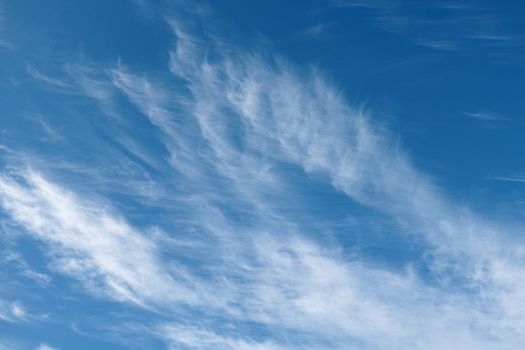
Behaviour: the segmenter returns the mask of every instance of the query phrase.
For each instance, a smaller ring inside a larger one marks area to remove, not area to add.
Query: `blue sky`
[[[228,350],[337,349],[518,349],[525,346],[525,219],[525,168],[521,150],[525,146],[522,95],[525,82],[523,8],[519,2],[372,0],[294,1],[150,1],[146,0],[38,1],[0,0],[0,333],[0,350],[135,349],[224,349]]]

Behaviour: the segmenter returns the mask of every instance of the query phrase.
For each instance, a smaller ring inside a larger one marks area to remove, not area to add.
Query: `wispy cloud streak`
[[[508,119],[500,115],[500,114],[488,112],[474,112],[476,113],[468,112],[463,112],[463,116],[464,115],[471,118],[480,120],[485,121],[508,121]]]
[[[525,175],[521,174],[514,174],[510,175],[494,176],[488,177],[488,179],[492,180],[503,181],[512,182],[525,183]]]
[[[37,348],[36,350],[57,350],[59,349],[50,346],[46,344],[40,344]]]
[[[27,321],[29,316],[26,311],[22,304],[15,302],[9,302],[0,298],[0,321],[16,323],[21,322]]]
[[[354,0],[337,0],[332,3],[338,8],[362,8],[371,12],[374,23],[383,30],[400,35],[419,45],[443,51],[462,51],[477,47],[487,46],[492,47],[509,47],[523,44],[519,37],[521,33],[515,34],[505,30],[505,22],[506,18],[476,4],[465,2],[459,3],[448,1],[439,1],[428,3],[412,1]]]
[[[216,36],[193,31],[187,21],[171,16],[167,19],[176,40],[169,57],[170,77],[155,80],[155,73],[137,71],[120,62],[113,66],[68,67],[71,84],[76,84],[110,116],[108,120],[126,125],[119,106],[138,113],[154,128],[168,154],[165,160],[151,159],[167,192],[156,204],[169,214],[170,231],[166,233],[154,228],[137,228],[98,197],[101,188],[92,188],[93,197],[71,192],[66,185],[24,168],[14,175],[0,177],[0,201],[12,224],[20,225],[28,235],[43,243],[52,268],[82,281],[93,294],[161,312],[145,328],[152,334],[163,337],[171,348],[222,349],[442,349],[446,348],[513,349],[525,340],[525,285],[519,281],[525,270],[524,243],[511,235],[520,229],[500,223],[491,223],[453,202],[425,175],[412,165],[409,158],[388,131],[363,111],[349,106],[344,97],[316,70],[299,70],[279,58],[246,53]],[[379,217],[388,217],[398,224],[399,240],[418,243],[417,260],[399,267],[385,265],[362,255],[345,253],[338,244],[339,234],[319,225],[312,229],[313,220],[301,211],[310,205],[319,210],[325,203],[304,203],[295,181],[305,181],[306,187],[323,186]],[[143,160],[151,157],[130,137],[119,143]],[[147,213],[151,223],[157,213]],[[139,196],[140,190],[126,195]]]
[[[160,263],[155,243],[139,233],[122,219],[105,210],[103,206],[78,199],[75,195],[52,184],[36,173],[28,170],[17,179],[5,177],[0,178],[0,190],[2,206],[12,217],[17,222],[22,225],[50,248],[49,255],[53,258],[52,263],[59,270],[80,279],[95,293],[102,293],[119,300],[129,301],[141,305],[153,303],[176,301],[191,302],[194,295],[178,284]]]
[[[523,312],[522,308],[511,310],[508,306],[509,297],[517,303],[524,287],[513,282],[512,276],[523,269],[520,248],[510,254],[518,260],[507,259],[508,247],[495,243],[503,228],[492,225],[449,202],[424,175],[414,169],[405,155],[390,139],[386,130],[372,124],[366,115],[347,106],[341,97],[315,72],[303,76],[279,60],[268,62],[256,56],[244,55],[225,55],[217,62],[208,61],[195,45],[200,41],[181,31],[180,23],[174,31],[177,36],[177,45],[171,56],[171,72],[186,82],[191,95],[185,95],[179,104],[147,80],[121,69],[114,71],[114,82],[165,134],[174,160],[180,154],[192,154],[192,143],[182,144],[178,140],[185,140],[173,123],[188,116],[194,117],[204,141],[205,167],[194,164],[191,156],[174,168],[205,172],[214,169],[223,177],[229,180],[238,194],[259,209],[272,207],[257,192],[258,185],[268,189],[268,180],[273,179],[280,185],[278,173],[269,171],[263,179],[250,172],[254,169],[269,169],[267,165],[273,163],[289,163],[299,165],[308,175],[323,174],[335,188],[361,203],[381,210],[407,223],[405,231],[423,233],[433,259],[430,266],[444,289],[455,283],[470,291],[469,297],[482,305],[481,309],[468,312],[467,320],[454,313],[455,321],[441,319],[437,322],[450,323],[471,327],[473,323],[488,328],[488,321],[481,314],[489,308],[508,321]],[[278,320],[286,314],[289,305],[294,305],[294,319],[304,317],[305,310],[298,307],[301,292],[307,293],[317,287],[309,285],[288,291],[282,289],[272,290],[270,286],[280,286],[291,278],[292,272],[281,281],[261,279],[264,287],[271,289],[250,299],[258,302],[260,314],[248,308],[246,316],[261,321]],[[364,311],[354,310],[351,305],[344,315],[358,314],[361,320],[379,310],[397,306],[394,295],[389,295],[394,306],[379,303]],[[389,324],[409,324],[422,315],[388,311],[401,317],[378,316]],[[471,308],[460,303],[449,306],[438,298],[444,298],[438,293],[435,300],[427,301],[433,312],[450,307],[466,310]],[[365,330],[346,328],[346,334],[368,341],[379,335],[366,334],[371,330],[366,326]],[[352,290],[343,292],[342,298],[335,298],[334,313],[325,314],[331,319],[343,307],[348,293],[358,293]],[[481,347],[476,338],[480,333],[463,337],[458,333],[452,339]],[[290,219],[271,211],[258,211],[259,215],[271,213],[275,223],[290,223]],[[323,294],[306,300],[303,307],[310,307],[330,297]],[[428,292],[410,285],[408,278],[399,283],[420,296]],[[407,339],[408,345],[417,338],[424,339],[425,329],[411,328],[417,332]],[[352,324],[352,317],[337,320],[337,328]],[[184,112],[176,116],[169,112],[171,102]],[[389,279],[386,274],[370,285],[376,286]],[[305,319],[321,319],[326,316],[314,313]],[[279,295],[276,300],[267,300],[261,295]],[[429,334],[425,347],[436,344]],[[274,277],[282,264],[269,269]],[[269,312],[275,304],[280,306],[275,314]],[[321,276],[311,276],[308,280],[318,281]],[[326,304],[315,310],[330,310]],[[369,328],[380,321],[371,319]],[[240,141],[235,138],[235,133],[243,135]],[[283,295],[296,295],[291,301]],[[505,320],[498,327],[508,327]],[[365,294],[356,299],[366,300]]]

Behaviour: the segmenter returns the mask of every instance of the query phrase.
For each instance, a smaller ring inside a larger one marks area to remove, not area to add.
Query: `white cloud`
[[[260,342],[246,339],[222,336],[213,332],[212,330],[206,330],[198,329],[176,325],[164,325],[159,328],[159,333],[168,340],[172,350],[180,349],[180,346],[191,348],[200,349],[248,350],[283,350],[286,349],[270,341]]]
[[[162,254],[164,243],[177,244],[178,231],[160,241],[151,231],[136,228],[101,201],[76,194],[32,171],[21,171],[20,176],[0,177],[0,202],[13,221],[46,245],[53,267],[84,282],[93,293],[163,311],[164,319],[151,331],[164,337],[173,348],[278,349],[290,348],[377,349],[514,349],[524,341],[525,285],[520,281],[525,265],[523,242],[510,236],[515,227],[489,222],[450,201],[426,176],[413,167],[401,148],[381,125],[375,124],[365,113],[348,105],[342,95],[316,71],[296,71],[281,59],[266,59],[217,44],[215,60],[208,59],[201,44],[204,39],[187,33],[181,23],[171,20],[177,40],[169,63],[177,84],[161,83],[119,65],[110,69],[71,70],[78,73],[77,83],[112,115],[118,114],[113,100],[120,92],[161,131],[173,170],[162,174],[170,179],[172,201],[167,206],[174,222],[182,225],[181,240],[187,239],[186,256],[192,263],[185,266]],[[407,240],[417,237],[428,259],[429,276],[422,276],[409,266],[399,269],[376,265],[359,256],[347,257],[321,239],[310,238],[301,218],[280,209],[294,199],[293,185],[281,168],[285,166],[299,168],[313,181],[325,182],[348,197],[397,221]],[[135,143],[123,141],[135,154],[147,156]],[[181,305],[196,313],[177,313]],[[251,330],[246,324],[261,329],[260,334]],[[231,219],[230,210],[243,220]]]
[[[469,349],[514,349],[520,342],[522,338],[513,338],[514,331],[503,324],[494,323],[494,314],[482,312],[476,309],[476,301],[460,294],[450,294],[425,285],[409,270],[401,274],[391,271],[366,266],[357,261],[343,261],[337,253],[324,250],[315,244],[299,238],[277,240],[261,235],[254,253],[256,261],[250,263],[237,261],[243,283],[233,287],[239,292],[232,297],[240,311],[226,315],[220,326],[194,320],[184,326],[179,323],[161,324],[155,333],[164,336],[174,348],[187,347],[199,349],[319,349],[323,348],[342,349],[442,349],[455,347]],[[244,321],[253,321],[264,327],[260,335],[256,328],[247,334],[241,331]],[[272,336],[269,340],[262,335],[267,328],[272,329]]]
[[[42,344],[41,344],[35,349],[38,350],[59,350],[58,348],[52,347],[44,343]]]
[[[508,119],[504,117],[497,113],[489,112],[474,112],[476,113],[468,112],[464,112],[463,114],[468,117],[484,121],[508,121]]]
[[[108,211],[103,204],[80,199],[75,195],[49,182],[36,173],[29,171],[21,174],[21,178],[17,179],[5,177],[0,178],[0,200],[5,210],[34,237],[49,245],[54,267],[81,280],[95,292],[109,295],[117,299],[134,302],[138,304],[180,302],[193,302],[194,295],[179,283],[164,267],[158,257],[158,248],[154,242],[138,232],[121,218]]]
[[[18,303],[14,303],[12,304],[11,305],[11,311],[14,316],[20,319],[24,319],[26,316],[26,312],[24,308],[19,304]]]
[[[45,74],[41,72],[31,65],[27,63],[26,67],[26,71],[29,75],[35,79],[39,80],[48,84],[53,85],[60,88],[70,88],[73,86],[66,81]]]
[[[510,174],[512,175],[508,175],[494,176],[488,177],[488,179],[493,180],[503,181],[512,182],[525,183],[525,175],[521,174]]]
[[[494,9],[482,6],[478,3],[473,3],[465,1],[460,4],[456,2],[444,1],[422,4],[408,1],[360,0],[335,0],[331,2],[338,8],[360,8],[366,10],[365,15],[369,15],[374,25],[385,31],[397,34],[419,45],[438,50],[450,51],[467,50],[473,47],[488,46],[500,49],[513,46],[519,43],[518,35],[510,30],[506,22],[506,15],[497,13]],[[436,10],[445,16],[434,16]]]
[[[0,321],[10,322],[15,323],[26,321],[28,319],[28,315],[23,305],[19,302],[10,302],[4,299],[0,299]]]
[[[425,300],[419,311],[414,305],[429,290],[399,276],[376,272],[381,277],[369,285],[356,283],[351,280],[342,283],[343,298],[336,298],[332,309],[327,304],[315,308],[315,301],[331,300],[331,296],[323,294],[304,299],[303,307],[314,307],[306,318],[304,314],[291,319],[320,319],[326,315],[328,324],[339,316],[360,315],[356,320],[342,318],[336,321],[338,326],[345,325],[347,334],[359,335],[363,339],[389,339],[383,334],[368,334],[380,320],[388,320],[388,325],[403,325],[392,334],[414,329],[406,344],[423,344],[440,348],[447,342],[464,342],[465,346],[484,347],[476,339],[483,331],[469,333],[472,326],[505,332],[508,327],[519,333],[520,327],[511,326],[525,310],[521,301],[525,286],[517,281],[524,268],[521,242],[514,241],[513,245],[501,244],[501,237],[510,238],[515,229],[506,225],[492,224],[447,200],[425,175],[414,169],[402,151],[390,138],[386,131],[372,124],[366,115],[347,106],[341,96],[316,72],[304,76],[279,61],[269,63],[257,57],[246,55],[226,55],[222,61],[211,63],[201,58],[192,44],[192,55],[172,55],[172,72],[187,82],[192,97],[185,99],[184,111],[196,119],[202,136],[210,148],[211,164],[224,176],[231,180],[239,194],[250,199],[257,208],[264,207],[261,196],[257,195],[257,185],[265,185],[264,181],[253,181],[254,176],[243,176],[252,169],[262,168],[268,159],[297,164],[310,174],[323,173],[334,187],[359,202],[378,209],[406,223],[403,227],[410,234],[421,233],[429,245],[429,254],[434,257],[430,267],[440,283],[441,292],[431,293],[436,299]],[[154,88],[150,82],[118,69],[115,83],[151,118],[151,111],[163,110],[161,128],[169,138],[177,135],[163,101],[150,97],[168,95]],[[360,293],[371,285],[375,287],[397,278],[402,289],[395,291],[402,294],[413,293],[413,299],[401,308],[402,300],[396,300],[396,294],[386,295],[387,304],[376,300],[370,305],[362,304],[363,296],[356,305],[345,308],[348,293]],[[249,298],[255,302],[260,301],[259,309],[263,314],[277,305],[278,312],[265,318],[272,321],[284,316],[292,303],[281,295],[282,290],[272,290],[272,286],[280,286],[287,281],[292,289],[297,283],[292,278],[298,271],[288,273],[283,281],[263,280],[266,296],[279,295],[275,300]],[[433,314],[441,315],[434,326],[449,331],[450,338],[441,342],[433,339],[427,325],[416,327],[419,319],[431,319]],[[443,301],[447,292],[454,284],[469,291],[465,295],[476,305],[464,305],[465,300],[450,305]],[[239,148],[230,135],[233,118],[240,122],[243,135],[243,148]],[[482,314],[488,310],[491,318],[502,320],[493,326]],[[178,30],[177,52],[187,36]],[[316,285],[304,285],[299,291],[316,291]],[[314,275],[305,280],[319,281],[324,276]],[[269,270],[272,276],[283,267],[279,265]],[[357,291],[344,289],[358,284]],[[284,295],[301,294],[294,289]],[[386,310],[387,316],[373,311]],[[316,310],[331,310],[317,315]],[[363,329],[350,327],[354,322]],[[377,314],[379,319],[365,320]],[[449,312],[458,308],[462,313]],[[455,324],[450,330],[446,324]],[[367,271],[363,276],[375,273]]]
[[[21,276],[23,276],[39,284],[44,286],[48,284],[52,280],[49,276],[45,274],[35,270],[29,266],[29,264],[25,261],[21,255],[11,249],[7,249],[2,252],[2,264],[12,267],[12,272],[17,272]]]

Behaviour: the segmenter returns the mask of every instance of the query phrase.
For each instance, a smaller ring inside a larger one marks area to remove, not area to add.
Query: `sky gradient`
[[[525,187],[523,94],[525,78],[524,8],[521,2],[376,0],[279,1],[91,0],[0,0],[0,350],[157,349],[281,350],[286,349],[386,350],[425,349],[515,350],[525,347]]]

